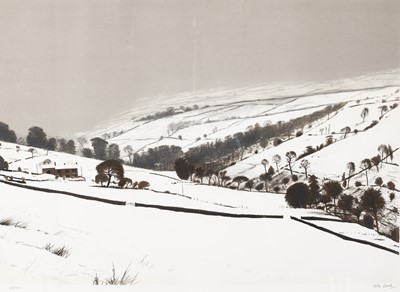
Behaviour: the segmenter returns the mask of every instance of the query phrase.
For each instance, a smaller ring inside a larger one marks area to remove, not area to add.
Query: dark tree
[[[303,183],[299,182],[294,184],[288,188],[286,192],[285,199],[289,206],[290,206],[294,208],[304,208],[308,205],[310,205],[310,203],[308,200],[309,189],[307,185]]]
[[[271,177],[275,174],[275,170],[272,166],[272,164],[268,169],[268,173]]]
[[[195,176],[200,179],[200,182],[203,183],[203,179],[206,173],[205,169],[204,169],[201,167],[197,167],[195,170]],[[226,175],[226,172],[225,173]]]
[[[237,184],[237,190],[239,190],[240,185],[242,182],[246,182],[250,179],[244,176],[238,176],[234,178],[233,181],[234,182],[238,183]]]
[[[293,175],[292,167],[295,162],[297,155],[294,151],[290,151],[286,153],[286,160],[287,160],[291,175]]]
[[[381,114],[380,118],[382,118],[385,112],[389,110],[388,109],[387,105],[384,105],[379,107],[381,110]]]
[[[225,186],[227,181],[229,181],[231,179],[228,175],[227,177],[227,172],[225,169],[224,171],[220,171],[218,174],[218,177],[220,181],[219,185]]]
[[[265,189],[265,191],[268,191],[268,182],[272,180],[272,176],[267,172],[268,173],[261,174],[259,177],[260,180],[264,181]]]
[[[396,188],[395,184],[391,181],[390,180],[387,184],[388,189],[391,190],[395,190]]]
[[[363,211],[361,207],[359,206],[356,207],[352,209],[352,213],[355,217],[356,215],[357,221],[359,224],[360,222],[360,218]]]
[[[6,141],[6,143],[8,139],[9,125],[2,122],[0,122],[0,140],[2,141]]]
[[[379,165],[381,162],[381,157],[379,154],[371,158],[371,164],[376,167],[376,168],[379,173]]]
[[[0,140],[3,141],[7,142],[16,143],[17,139],[16,135],[14,131],[9,129],[9,125],[2,122],[0,122]]]
[[[291,178],[293,182],[297,182],[299,178],[297,175],[293,174],[291,177]]]
[[[282,182],[285,186],[286,188],[286,186],[290,181],[289,177],[284,177],[282,180]]]
[[[277,193],[280,191],[280,187],[278,186],[276,186],[272,189]]]
[[[8,170],[9,164],[8,166],[8,161],[7,163],[1,155],[0,157],[0,170]]]
[[[317,177],[315,175],[311,175],[308,180],[309,184],[309,195],[308,202],[309,200],[310,204],[314,204],[318,202],[320,198],[320,187],[318,183]]]
[[[111,180],[113,177],[119,180],[123,178],[124,176],[124,170],[122,165],[119,161],[115,160],[106,160],[96,166],[96,171],[97,169],[98,174],[106,174],[108,177],[107,187],[109,187]]]
[[[362,224],[366,227],[370,229],[373,229],[374,225],[374,221],[373,216],[372,218],[369,214],[365,214],[363,217],[363,222]]]
[[[364,123],[366,117],[367,117],[369,113],[369,109],[368,108],[364,108],[361,113],[361,117],[362,117]]]
[[[89,158],[93,158],[93,154],[91,149],[89,148],[83,148],[82,152],[83,156],[84,157]]]
[[[347,126],[345,127],[340,131],[344,133],[344,135],[343,139],[345,139],[347,135],[347,134],[351,132],[351,128]]]
[[[120,156],[120,150],[118,145],[114,143],[112,144],[110,144],[107,150],[107,155],[108,159],[110,159],[119,160]]]
[[[109,178],[105,173],[99,173],[95,176],[95,180],[96,184],[101,184],[102,187],[104,182],[105,183],[108,182]]]
[[[260,143],[260,147],[262,147],[265,151],[265,149],[268,145],[268,139],[262,138],[261,137]]]
[[[355,166],[354,162],[348,162],[346,166],[346,167],[348,171],[348,178],[347,187],[350,187],[350,180],[351,176],[355,171]]]
[[[260,182],[262,183],[257,184],[255,188],[256,190],[260,192],[260,191],[264,189],[264,183]]]
[[[319,201],[325,205],[325,212],[327,209],[327,204],[332,201],[331,197],[325,194],[321,196],[319,200]]]
[[[94,151],[94,158],[104,160],[106,157],[106,148],[108,144],[108,142],[98,137],[96,137],[92,139],[91,140]]]
[[[175,160],[175,164],[174,167],[177,174],[180,179],[184,179],[185,180],[189,179],[190,175],[189,163],[188,162],[185,158],[179,158]]]
[[[244,186],[244,188],[247,188],[251,191],[254,186],[254,182],[253,180],[250,180],[246,181],[246,182]]]
[[[64,152],[71,154],[76,154],[76,150],[75,141],[73,140],[68,140],[67,144],[66,145],[66,151]]]
[[[47,150],[51,151],[55,151],[57,148],[57,142],[56,138],[52,137],[53,138],[48,139],[46,147]]]
[[[212,167],[209,167],[206,171],[206,175],[208,178],[208,182],[209,186],[211,184],[211,180],[213,180],[214,176],[215,178],[216,172]]]
[[[333,199],[334,203],[334,212],[336,215],[336,200],[342,192],[343,190],[341,184],[337,181],[328,181],[326,182],[325,182],[323,187],[327,195]]]
[[[44,132],[42,128],[35,126],[30,128],[29,127],[29,132],[27,138],[26,138],[28,146],[31,146],[41,148],[46,148],[47,140],[47,136],[45,132]]]
[[[145,189],[149,187],[150,187],[150,183],[146,181],[140,181],[137,186],[139,190],[140,189]]]
[[[377,177],[375,180],[375,184],[379,186],[380,187],[381,187],[383,183],[383,179],[381,177]]]
[[[379,232],[378,219],[378,214],[383,210],[385,206],[385,202],[381,192],[380,190],[376,190],[372,188],[368,188],[361,197],[361,206],[366,212],[371,213],[374,217],[377,229],[378,233]]]
[[[390,158],[392,163],[393,163],[393,157],[394,159],[393,154],[394,152],[390,144],[389,146],[388,144],[386,152],[387,157],[388,157]]]
[[[59,138],[58,141],[58,151],[61,152],[65,152],[66,154],[67,150],[67,140],[64,138]]]
[[[390,193],[389,198],[391,203],[395,197],[395,193],[391,192],[393,193]]]
[[[344,194],[342,194],[339,199],[338,202],[338,207],[342,210],[343,210],[345,218],[347,216],[347,212],[351,212],[354,200],[354,197],[350,195]]]

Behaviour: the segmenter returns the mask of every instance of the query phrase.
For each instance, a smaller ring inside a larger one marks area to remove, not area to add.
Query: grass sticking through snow
[[[26,229],[27,227],[27,223],[16,221],[13,218],[9,217],[10,218],[1,219],[0,221],[0,225],[9,226],[13,226],[19,228]]]
[[[104,281],[100,281],[100,280],[97,274],[96,275],[93,281],[93,285],[133,285],[137,282],[138,272],[135,276],[131,277],[129,274],[130,264],[124,272],[121,277],[117,276],[114,264],[113,263],[112,274],[110,277],[105,279]]]
[[[58,256],[67,258],[70,254],[70,250],[65,246],[55,248],[53,244],[48,243],[44,248],[48,251]]]

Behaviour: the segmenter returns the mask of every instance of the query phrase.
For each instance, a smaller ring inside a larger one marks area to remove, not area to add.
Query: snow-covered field
[[[398,256],[387,252],[355,243],[347,242],[289,219],[234,219],[137,208],[130,206],[115,206],[67,197],[33,192],[2,185],[2,195],[1,214],[27,223],[26,229],[4,226],[0,226],[1,233],[0,242],[2,253],[0,264],[3,286],[33,285],[48,286],[69,284],[90,286],[96,274],[103,279],[111,276],[112,263],[116,266],[117,273],[121,273],[129,266],[131,276],[138,274],[138,281],[134,289],[149,291],[156,290],[201,290],[262,290],[266,289],[287,290],[304,287],[310,290],[326,287],[332,291],[372,289],[374,284],[385,283],[398,284],[399,268]],[[68,247],[71,256],[65,258],[53,255],[44,249],[47,243]]]
[[[84,287],[89,290],[97,274],[100,282],[112,276],[113,264],[119,276],[128,268],[130,277],[137,275],[136,285],[126,288],[130,290],[205,291],[292,291],[302,289],[309,291],[370,291],[386,285],[400,287],[400,263],[398,255],[366,245],[344,240],[291,219],[291,217],[313,216],[337,219],[321,210],[288,208],[283,194],[236,190],[181,181],[174,172],[159,172],[124,166],[126,176],[135,181],[149,181],[149,190],[109,188],[98,187],[93,181],[99,161],[62,153],[37,149],[32,153],[28,151],[30,147],[1,142],[0,154],[9,164],[10,171],[0,171],[0,221],[10,218],[14,224],[0,225],[0,290],[15,286],[28,289],[34,287]],[[400,139],[397,133],[400,120],[400,108],[388,111],[381,120],[379,106],[398,103],[398,84],[399,70],[378,76],[365,76],[356,82],[352,80],[314,84],[280,84],[204,93],[194,97],[188,93],[158,104],[158,110],[173,106],[199,104],[199,109],[148,122],[131,119],[155,112],[148,107],[138,107],[136,112],[127,112],[94,131],[85,134],[90,138],[115,131],[123,131],[122,135],[110,139],[108,143],[118,143],[121,148],[129,144],[136,150],[168,144],[180,146],[184,149],[243,131],[252,124],[283,121],[309,114],[330,104],[346,101],[346,105],[336,114],[318,121],[304,131],[303,135],[250,155],[227,169],[229,176],[244,175],[250,178],[257,177],[265,171],[260,161],[278,154],[283,158],[287,151],[303,152],[306,147],[319,145],[325,141],[328,134],[333,135],[334,143],[306,157],[310,163],[310,172],[321,178],[340,179],[348,162],[353,161],[358,172],[360,161],[378,154],[377,149],[380,144],[391,144],[394,150],[400,147]],[[347,236],[376,243],[398,251],[399,244],[371,230],[356,224],[330,221],[312,221],[318,225]],[[195,209],[233,214],[280,215],[284,218],[235,218],[168,211],[134,206],[140,203]],[[47,159],[58,165],[75,165],[84,181],[56,178],[49,174],[40,174]],[[395,151],[393,164],[385,164],[381,170],[369,170],[369,183],[373,184],[376,177],[381,176],[386,184],[390,180],[400,186],[399,173],[400,151]],[[26,184],[17,183],[22,179],[30,186],[125,202],[122,206],[81,199],[61,194],[20,188]],[[58,257],[44,248],[48,244],[58,247],[66,247],[69,251],[69,257]],[[192,122],[189,126],[174,133],[167,133],[169,124],[183,121]],[[369,107],[370,113],[363,122],[359,114],[364,107]],[[396,197],[389,206],[399,208],[399,191],[395,190]],[[350,132],[345,139],[341,129],[347,126],[359,133]],[[367,184],[363,173],[351,179]],[[302,178],[303,172],[298,161],[293,168]],[[375,120],[379,121],[371,130],[361,131]],[[388,203],[389,191],[384,186],[381,191]]]

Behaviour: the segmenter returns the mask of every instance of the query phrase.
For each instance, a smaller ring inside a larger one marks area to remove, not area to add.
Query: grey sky
[[[49,135],[70,135],[75,132],[87,129],[134,104],[135,99],[163,94],[220,87],[234,87],[276,81],[334,79],[400,67],[400,1],[368,0],[287,0],[209,0],[145,0],[141,1],[103,0],[57,0],[52,1],[12,0],[0,0],[0,120],[7,123],[20,134],[26,134],[28,127],[35,125],[42,126]]]

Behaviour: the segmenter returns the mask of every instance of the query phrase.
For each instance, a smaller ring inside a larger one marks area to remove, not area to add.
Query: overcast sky
[[[26,135],[29,127],[33,125],[41,126],[50,135],[71,135],[75,132],[90,129],[97,123],[128,108],[139,98],[171,93],[222,87],[232,87],[277,81],[334,79],[400,67],[400,1],[370,0],[275,0],[141,0],[52,0],[0,0],[0,120],[7,123],[20,134]]]

